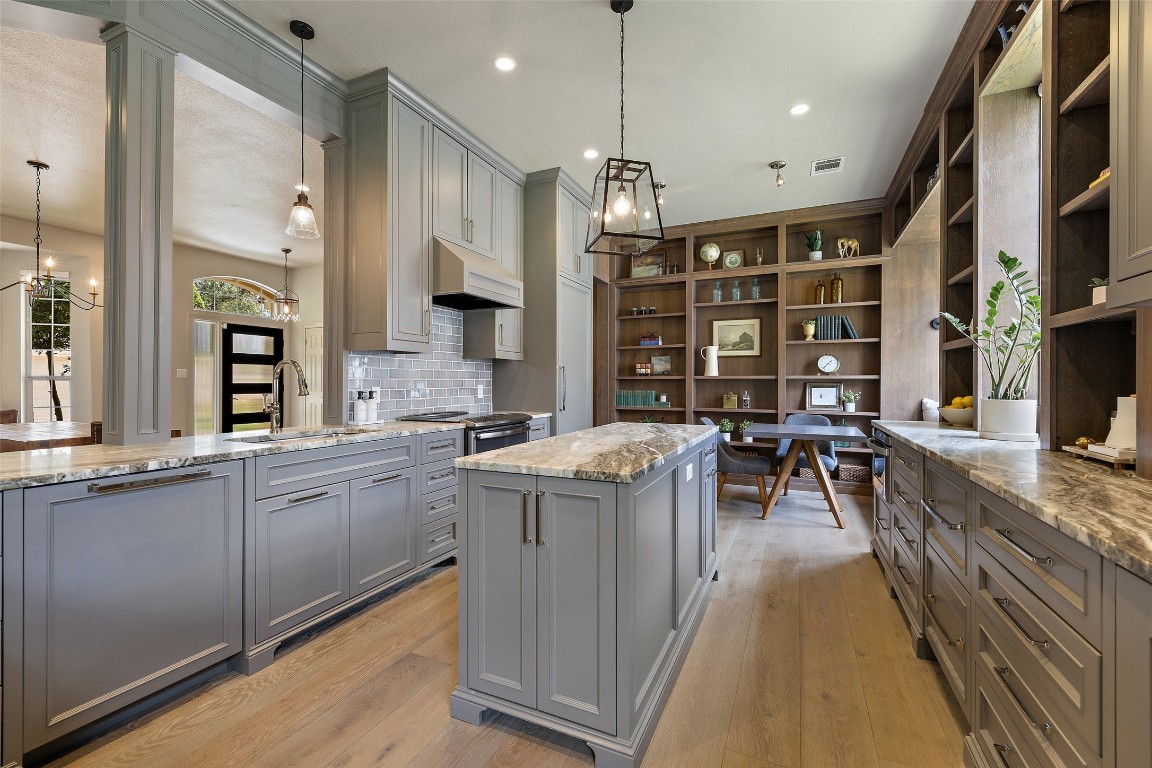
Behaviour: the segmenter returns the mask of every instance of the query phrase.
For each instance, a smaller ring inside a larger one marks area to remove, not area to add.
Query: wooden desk
[[[8,424],[0,425],[0,452],[31,450],[94,444],[92,423],[88,422],[36,422]]]
[[[806,455],[820,487],[839,528],[844,528],[840,515],[842,508],[828,472],[821,459],[814,441],[820,440],[858,442],[867,442],[867,436],[856,427],[773,424],[761,424],[757,423],[742,432],[747,436],[791,440],[790,446],[779,469],[761,519],[766,519],[782,492],[803,449]]]

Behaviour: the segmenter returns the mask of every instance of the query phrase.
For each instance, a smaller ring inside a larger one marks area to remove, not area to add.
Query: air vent
[[[844,158],[844,156],[816,161],[812,161],[811,172],[811,176],[817,176],[841,172]]]

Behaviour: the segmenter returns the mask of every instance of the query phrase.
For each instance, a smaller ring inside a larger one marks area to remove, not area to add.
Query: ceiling
[[[639,0],[626,16],[626,157],[651,161],[656,179],[667,181],[664,223],[685,223],[884,195],[945,61],[972,6],[971,0],[839,0],[707,1]],[[526,172],[560,165],[588,189],[605,155],[618,152],[619,21],[605,0],[554,0],[545,2],[454,0],[325,0],[233,0],[230,4],[282,38],[298,44],[287,28],[291,18],[307,20],[317,29],[305,52],[318,63],[346,80],[387,66]],[[811,160],[846,155],[842,173],[810,178]],[[786,186],[777,190],[768,161],[787,160]],[[492,61],[498,55],[512,55],[520,64],[512,73],[497,72]],[[799,101],[813,105],[804,117],[789,116],[788,108]],[[585,160],[580,153],[592,146],[602,152],[599,160]]]
[[[971,6],[971,0],[804,0],[683,2],[676,0],[640,0],[626,16],[626,156],[651,162],[657,179],[667,181],[663,221],[676,224],[881,196],[885,191]],[[319,64],[346,80],[388,66],[524,171],[561,166],[588,189],[604,157],[618,150],[618,19],[603,0],[388,0],[278,0],[235,0],[231,5],[295,45],[287,22],[302,17],[317,29],[305,51]],[[294,247],[293,265],[321,263],[322,241],[298,241],[283,234],[298,172],[298,132],[178,72],[176,76],[174,235],[176,241],[277,263],[281,246]],[[98,235],[103,229],[104,47],[0,27],[0,214],[32,218],[34,177],[23,161],[36,158],[53,165],[43,178],[44,221]],[[308,138],[306,160],[311,200],[322,216],[322,154],[317,141]],[[810,178],[810,161],[841,155],[846,157],[842,173]],[[491,63],[497,55],[512,55],[520,64],[512,73],[498,72]],[[786,185],[778,190],[768,161],[786,159]],[[792,117],[787,109],[799,101],[813,105],[807,116]],[[602,152],[596,161],[581,157],[589,146]]]

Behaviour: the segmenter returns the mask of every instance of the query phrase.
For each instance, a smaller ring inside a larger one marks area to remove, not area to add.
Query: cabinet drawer
[[[457,512],[459,503],[458,486],[453,486],[443,491],[424,494],[421,500],[420,522],[424,524],[434,522]]]
[[[1049,682],[1039,678],[1013,656],[1002,636],[995,628],[979,621],[975,635],[976,667],[997,695],[1003,707],[1004,716],[1014,724],[1039,765],[1055,768],[1082,768],[1101,765],[1101,756],[1073,745],[1075,738],[1067,729],[1067,723],[1060,720],[1045,704]]]
[[[970,598],[968,593],[943,562],[942,558],[932,545],[927,545],[924,552],[923,584],[924,616],[924,634],[931,644],[947,680],[964,710],[968,711],[970,657],[969,616]]]
[[[902,476],[907,487],[918,497],[921,485],[924,457],[916,450],[893,441],[891,452],[891,464],[898,476]]]
[[[999,563],[978,546],[974,562],[978,589],[975,595],[977,621],[982,627],[989,626],[1004,651],[1031,680],[1042,707],[1054,718],[1053,723],[1084,754],[1100,755],[1102,751],[1102,655],[1028,590]]]
[[[929,459],[925,462],[922,500],[924,538],[936,546],[937,551],[944,556],[945,563],[963,584],[969,585],[969,561],[971,557],[971,520],[973,507],[970,496],[971,483],[956,473]]]
[[[715,466],[717,462],[718,446],[716,442],[712,442],[703,449],[701,455],[702,469],[707,469]]]
[[[1102,607],[1103,597],[1101,556],[1052,527],[982,488],[977,488],[977,541],[1030,590],[1097,648],[1102,646]]]
[[[891,513],[891,536],[894,545],[899,544],[906,549],[908,559],[918,565],[921,555],[922,542],[918,528],[909,517],[905,508],[901,504],[897,503],[888,507]]]
[[[455,466],[454,459],[448,459],[443,461],[420,466],[420,481],[418,489],[421,495],[443,490],[458,484],[458,471]]]
[[[921,634],[922,620],[920,614],[920,604],[921,592],[919,559],[909,554],[909,550],[897,536],[893,536],[890,552],[891,576],[898,598],[903,605],[905,613],[917,635]]]
[[[421,563],[426,563],[458,547],[458,538],[457,529],[458,515],[454,514],[447,518],[422,526],[420,542],[421,550]]]
[[[462,429],[425,434],[420,436],[419,461],[424,464],[462,456],[463,452],[464,433]]]
[[[877,553],[882,555],[887,561],[891,542],[891,535],[893,512],[880,496],[876,495],[873,499],[873,544]]]
[[[1029,749],[1024,738],[1008,714],[995,691],[995,687],[982,668],[976,671],[975,693],[976,701],[975,711],[974,734],[987,764],[999,768],[1042,768]]]
[[[920,501],[921,495],[918,484],[914,486],[898,471],[892,476],[893,494],[893,506],[903,512],[909,524],[913,527],[917,534],[921,532],[920,511]]]
[[[303,450],[256,457],[254,461],[256,498],[263,499],[356,478],[410,467],[416,463],[416,437],[407,437],[356,443],[347,445]]]
[[[550,417],[538,417],[531,420],[529,424],[529,441],[547,438],[551,436],[550,421]]]

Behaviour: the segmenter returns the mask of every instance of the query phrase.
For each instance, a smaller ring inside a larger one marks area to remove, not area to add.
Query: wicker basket
[[[816,475],[814,471],[810,468],[803,467],[798,469],[798,477],[806,479],[815,479]]]
[[[871,477],[871,468],[867,466],[841,463],[838,469],[838,478],[842,481],[858,483],[866,483],[870,481]]]

